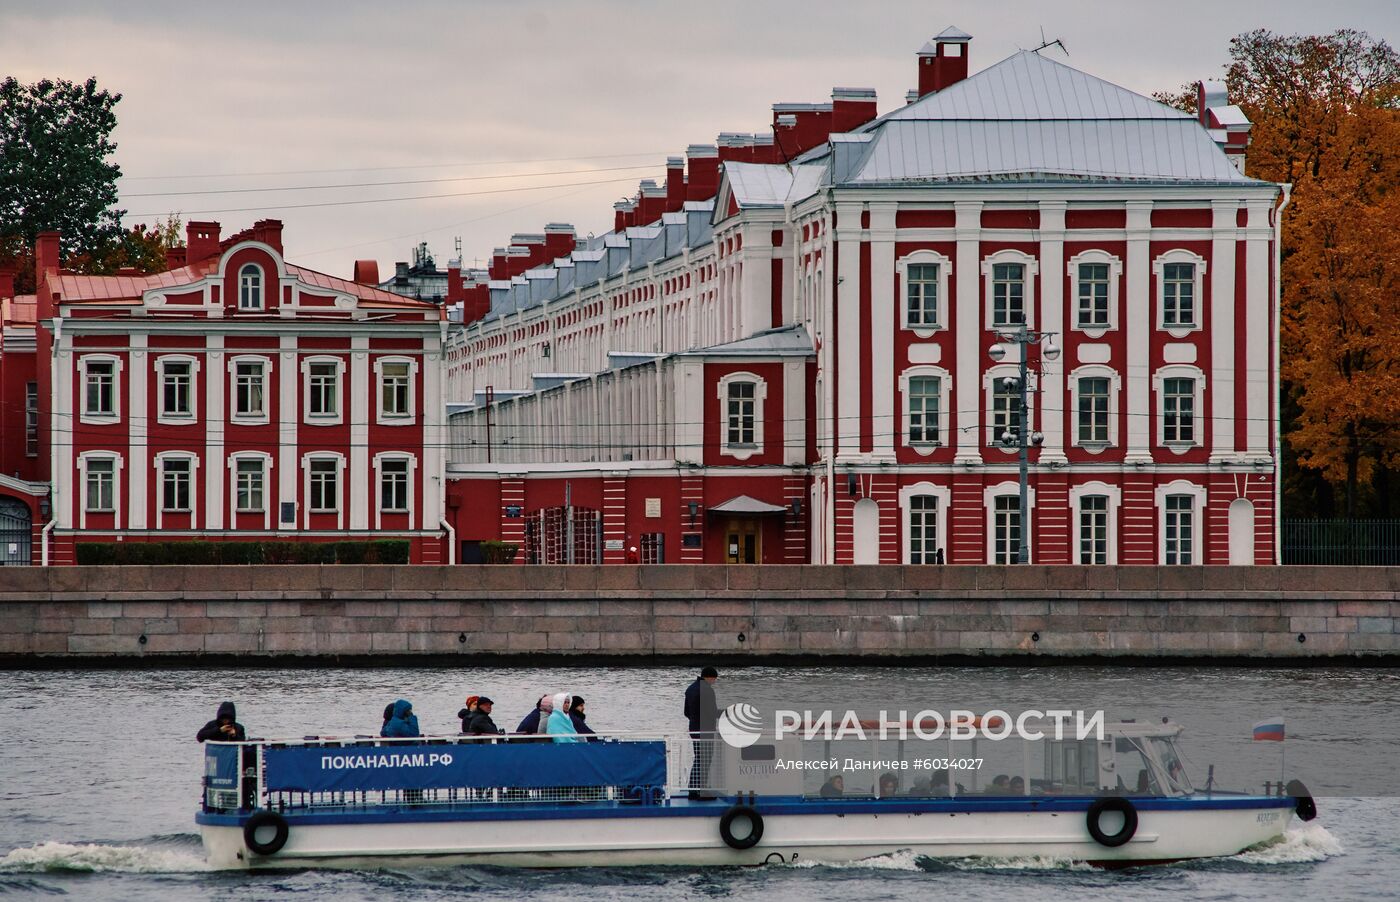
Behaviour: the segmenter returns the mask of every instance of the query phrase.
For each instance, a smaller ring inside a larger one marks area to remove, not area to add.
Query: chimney
[[[966,78],[968,73],[968,46],[972,36],[954,27],[949,27],[926,43],[918,52],[919,68],[918,91],[920,98],[944,89]]]
[[[778,146],[777,160],[785,162],[812,148],[824,143],[832,130],[834,104],[779,103],[772,106],[775,139]]]
[[[628,226],[632,224],[632,216],[635,209],[635,204],[629,200],[619,201],[614,203],[615,216],[613,232],[622,233]]]
[[[165,254],[167,271],[181,268],[186,265],[186,248],[184,246],[167,248]]]
[[[60,233],[53,231],[45,231],[38,234],[36,238],[35,251],[35,278],[36,284],[43,280],[45,273],[58,270],[60,263]]]
[[[919,94],[917,89],[911,89],[906,92],[905,99],[906,105],[914,102],[919,99]]]
[[[14,284],[16,273],[12,268],[0,269],[0,298],[13,298],[15,295]]]
[[[739,133],[721,133],[716,140],[718,148],[718,158],[720,162],[734,161],[739,162],[752,162],[753,157],[754,139],[753,134]]]
[[[283,254],[282,237],[283,224],[281,220],[269,219],[255,222],[253,229],[254,240],[264,243],[274,248],[279,255]]]
[[[665,212],[677,212],[682,210],[686,197],[685,168],[685,159],[680,156],[669,156],[666,162],[667,175],[665,185],[666,192],[665,205]]]
[[[660,219],[665,209],[667,193],[665,189],[657,185],[653,179],[646,179],[641,182],[639,187],[637,212],[635,217],[636,225],[643,226],[648,225]]]
[[[1196,95],[1198,120],[1231,162],[1243,174],[1245,170],[1246,154],[1251,141],[1252,124],[1239,106],[1230,104],[1226,84],[1221,81],[1203,81],[1196,84]]]
[[[547,263],[559,258],[568,256],[576,247],[576,233],[573,225],[565,223],[550,223],[545,226],[545,246],[547,253]]]
[[[369,259],[363,259],[354,261],[353,270],[353,281],[359,284],[375,287],[379,284],[377,260]]]
[[[718,187],[718,149],[713,145],[693,145],[688,146],[686,154],[687,160],[686,200],[694,201],[707,200],[716,194]]]
[[[871,88],[835,87],[832,93],[832,110],[831,131],[837,133],[849,132],[874,119],[877,115],[877,92]]]
[[[451,261],[447,268],[446,291],[446,305],[450,307],[466,299],[461,275],[461,266],[459,261]]]
[[[491,260],[488,266],[488,272],[492,280],[504,280],[509,278],[507,271],[507,256],[505,248],[494,248],[492,254]]]
[[[203,261],[219,253],[220,235],[220,223],[211,221],[189,221],[186,226],[186,264],[193,265]]]

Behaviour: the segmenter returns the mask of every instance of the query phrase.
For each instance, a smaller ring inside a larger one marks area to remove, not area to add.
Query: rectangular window
[[[339,506],[339,463],[334,460],[312,460],[309,464],[310,492],[309,504],[311,512],[336,512]]]
[[[190,417],[194,414],[191,405],[191,384],[193,368],[189,361],[167,361],[162,364],[162,414],[169,417]]]
[[[267,413],[264,404],[265,373],[263,364],[259,362],[238,362],[235,367],[235,416],[246,417],[262,417]]]
[[[1108,327],[1109,323],[1109,285],[1110,271],[1107,263],[1080,263],[1078,271],[1078,325],[1082,328]]]
[[[1079,527],[1080,546],[1079,563],[1088,565],[1095,564],[1103,565],[1108,563],[1108,497],[1103,495],[1085,495],[1080,500]]]
[[[1193,541],[1194,537],[1193,524],[1194,511],[1193,506],[1194,498],[1190,495],[1168,495],[1165,499],[1165,565],[1189,565],[1193,563]]]
[[[1163,286],[1162,290],[1163,306],[1162,322],[1165,327],[1196,326],[1194,290],[1195,286],[1195,263],[1168,263],[1163,266]]]
[[[935,445],[939,443],[940,427],[941,378],[932,376],[912,377],[908,380],[909,426],[909,443],[914,444],[922,444]]]
[[[410,365],[405,362],[389,362],[381,364],[381,411],[386,416],[411,416],[410,403]]]
[[[727,429],[729,445],[753,445],[755,441],[755,415],[756,407],[755,394],[756,385],[752,382],[733,382],[728,385],[728,398]]]
[[[1022,420],[1020,390],[1018,385],[1008,388],[1003,377],[993,377],[992,409],[992,443],[999,446],[1009,447],[1015,445],[1019,439]],[[1009,444],[1003,442],[1003,435],[1009,435]]]
[[[992,293],[993,309],[992,323],[993,327],[1011,326],[1024,322],[1025,264],[998,263],[993,265]]]
[[[907,267],[907,309],[908,325],[912,327],[936,327],[938,323],[938,292],[939,264],[912,264]]]
[[[1000,495],[995,497],[994,506],[994,564],[1018,564],[1019,547],[1021,532],[1021,517],[1019,509],[1019,496],[1011,495]]]
[[[1078,440],[1081,445],[1106,445],[1109,441],[1109,379],[1101,377],[1087,377],[1078,379]]]
[[[236,510],[241,513],[258,513],[266,511],[265,494],[266,473],[264,461],[253,459],[238,459],[236,467]]]
[[[1163,381],[1163,439],[1165,443],[1176,443],[1187,444],[1195,442],[1194,420],[1195,416],[1194,405],[1195,399],[1194,378],[1170,378]]]
[[[309,385],[308,412],[310,416],[331,417],[338,415],[338,364],[331,362],[318,362],[309,364]]]
[[[909,528],[910,564],[933,564],[940,563],[938,547],[937,496],[917,495],[910,498]]]
[[[380,510],[386,512],[404,512],[408,511],[409,487],[409,461],[400,459],[384,459],[380,465]]]
[[[186,458],[165,459],[162,468],[161,503],[163,512],[185,512],[190,510],[190,493],[192,462]]]
[[[86,462],[85,510],[89,512],[110,512],[114,510],[114,490],[116,463],[112,458],[90,459]]]
[[[115,362],[108,360],[88,361],[85,366],[85,374],[84,413],[99,416],[115,416]]]
[[[37,457],[39,452],[39,425],[38,386],[36,382],[27,382],[26,386],[25,417],[26,455],[30,457]]]

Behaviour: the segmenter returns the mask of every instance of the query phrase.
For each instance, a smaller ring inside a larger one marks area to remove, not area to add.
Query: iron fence
[[[1284,519],[1282,523],[1282,558],[1284,564],[1339,565],[1364,566],[1400,565],[1400,519],[1359,520],[1337,519]]]

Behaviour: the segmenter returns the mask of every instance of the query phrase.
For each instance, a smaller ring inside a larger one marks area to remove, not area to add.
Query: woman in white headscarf
[[[556,743],[564,743],[585,741],[578,734],[569,711],[572,696],[568,693],[557,693],[552,700],[552,710],[548,717],[547,724],[547,732]]]

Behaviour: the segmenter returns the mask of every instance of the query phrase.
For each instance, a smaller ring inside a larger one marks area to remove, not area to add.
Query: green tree
[[[0,82],[0,237],[0,265],[19,263],[21,290],[33,290],[33,263],[28,253],[39,231],[58,230],[62,235],[64,257],[85,255],[92,259],[102,258],[123,241],[116,184],[121,168],[108,160],[117,147],[109,138],[117,123],[114,108],[122,96],[99,89],[93,77],[82,83],[45,79],[29,85],[9,77]]]

